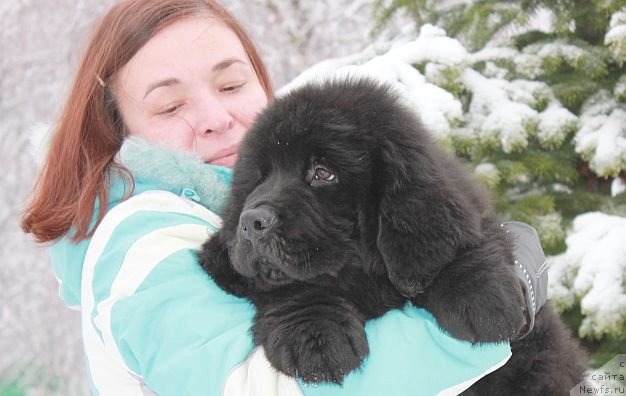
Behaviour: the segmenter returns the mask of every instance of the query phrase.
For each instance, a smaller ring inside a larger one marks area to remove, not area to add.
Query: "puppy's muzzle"
[[[271,233],[277,224],[277,217],[275,212],[270,207],[264,206],[245,210],[240,215],[239,223],[240,231],[243,237],[254,244],[262,237]]]

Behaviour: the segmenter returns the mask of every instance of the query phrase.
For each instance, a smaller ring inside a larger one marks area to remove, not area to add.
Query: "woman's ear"
[[[402,131],[390,131],[384,135],[379,145],[379,157],[380,163],[378,175],[379,201],[378,215],[379,223],[377,246],[384,260],[390,280],[403,295],[411,297],[424,292],[441,270],[455,258],[458,249],[476,244],[480,238],[480,210],[472,200],[474,191],[464,191],[464,184],[470,185],[462,175],[454,175],[456,171],[464,172],[461,166],[432,142],[420,126],[409,119],[408,124]]]

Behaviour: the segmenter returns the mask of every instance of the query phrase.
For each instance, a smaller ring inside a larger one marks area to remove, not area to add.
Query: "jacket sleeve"
[[[103,219],[90,243],[84,263],[82,285],[82,324],[86,356],[94,393],[101,395],[145,395],[153,392],[159,395],[219,395],[227,374],[249,354],[253,344],[248,332],[255,311],[247,301],[230,296],[216,286],[197,263],[196,250],[221,225],[218,217],[199,205],[170,193],[157,191],[139,194],[113,208]]]
[[[451,338],[442,332],[428,313],[411,306],[390,312],[378,320],[368,322],[366,329],[371,352],[361,369],[350,374],[342,387],[331,385],[308,386],[276,372],[266,360],[262,348],[254,348],[249,332],[255,309],[246,301],[227,294],[215,285],[197,263],[195,253],[208,236],[220,226],[219,218],[201,206],[171,194],[162,192],[146,192],[134,197],[112,209],[102,222],[88,249],[82,281],[83,329],[87,359],[93,387],[99,395],[144,395],[153,392],[161,396],[176,395],[326,395],[435,394],[448,391],[455,394],[489,372],[501,366],[510,356],[509,344],[484,345],[479,347]]]
[[[440,328],[431,314],[423,309],[408,304],[402,309],[395,309],[386,313],[383,317],[367,322],[366,329],[370,352],[360,369],[349,374],[341,387],[333,384],[324,384],[316,386],[301,384],[305,395],[323,396],[357,395],[456,395],[464,391],[481,378],[503,366],[511,356],[509,342],[473,345],[469,342],[458,340],[450,336]]]

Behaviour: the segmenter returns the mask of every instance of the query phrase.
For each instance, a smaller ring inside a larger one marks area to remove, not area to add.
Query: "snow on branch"
[[[585,317],[579,329],[581,336],[599,338],[606,335],[619,336],[624,334],[626,322],[626,293],[623,288],[626,281],[626,245],[623,240],[626,233],[626,218],[608,215],[601,212],[591,212],[575,217],[573,228],[567,238],[567,251],[557,256],[549,257],[549,297],[560,311],[573,307],[580,300],[581,311]]]
[[[626,9],[622,9],[622,10],[612,14],[608,32],[605,35],[604,41],[606,45],[608,45],[611,51],[612,56],[619,64],[623,64],[626,60]]]
[[[574,67],[594,67],[593,54],[586,49],[558,42],[529,46],[521,53],[513,48],[489,48],[470,54],[457,39],[448,37],[441,28],[425,24],[416,38],[403,37],[395,42],[384,44],[378,43],[355,55],[323,61],[308,69],[282,89],[281,93],[308,81],[346,75],[366,75],[389,83],[397,88],[434,136],[445,144],[454,141],[466,146],[477,143],[500,148],[507,153],[524,150],[532,137],[536,137],[542,147],[557,150],[570,134],[575,133],[576,150],[599,176],[615,176],[626,167],[626,109],[612,93],[604,92],[587,100],[581,112],[580,119],[561,104],[546,83],[517,78],[511,80],[511,73],[536,75],[541,68],[565,62]],[[466,111],[462,110],[464,101],[470,101]],[[624,82],[624,95],[626,98],[626,76]]]
[[[607,90],[602,90],[586,101],[581,110],[581,126],[575,140],[576,150],[584,160],[588,161],[591,169],[601,176],[617,176],[621,170],[626,169],[626,110]]]
[[[499,67],[499,63],[508,63],[514,67],[522,54],[512,48],[487,48],[475,53],[469,53],[458,40],[448,37],[443,29],[430,25],[423,25],[417,37],[410,39],[405,38],[389,44],[385,47],[372,45],[357,55],[323,61],[308,69],[283,89],[282,93],[308,81],[325,79],[344,75],[364,75],[376,78],[394,85],[420,117],[427,128],[441,142],[462,141],[466,144],[480,143],[501,147],[506,153],[525,149],[530,138],[537,132],[541,144],[548,147],[559,146],[577,125],[577,117],[563,107],[554,97],[549,86],[545,83],[519,79],[511,81],[504,78],[507,71]],[[464,114],[461,95],[471,97],[468,111]],[[537,54],[534,62],[527,53],[525,63],[541,63]],[[487,66],[482,74],[475,66],[482,63]]]

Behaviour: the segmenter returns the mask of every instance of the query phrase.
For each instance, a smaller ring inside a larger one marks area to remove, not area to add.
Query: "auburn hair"
[[[113,160],[126,134],[122,119],[107,81],[112,80],[117,72],[159,31],[177,21],[187,17],[204,16],[220,20],[239,37],[268,99],[272,97],[272,89],[268,73],[250,37],[232,15],[215,0],[125,0],[113,6],[97,23],[80,62],[72,87],[51,137],[48,154],[43,164],[35,186],[33,198],[24,211],[21,221],[22,231],[32,234],[37,242],[53,241],[71,232],[71,239],[75,242],[89,238],[106,213],[108,198],[108,176],[110,168],[117,168],[133,184],[132,176],[128,170]],[[94,226],[90,227],[94,214],[96,198],[101,203]]]

